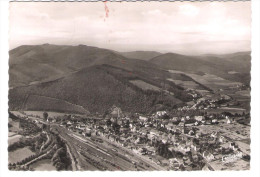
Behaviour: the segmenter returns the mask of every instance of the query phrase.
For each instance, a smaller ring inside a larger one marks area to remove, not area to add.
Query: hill
[[[134,51],[130,52],[120,52],[121,55],[127,58],[132,59],[138,59],[147,61],[151,59],[160,55],[161,55],[161,53],[153,51]]]
[[[99,64],[122,62],[123,57],[108,50],[95,47],[87,46],[83,45],[75,46],[60,46],[56,45],[44,44],[45,45],[25,46],[21,46],[10,51],[9,66],[9,73],[10,79],[9,83],[10,87],[13,87],[27,85],[31,83],[43,81],[48,81],[62,77],[69,73],[77,71],[85,67],[91,66]]]
[[[176,85],[172,82],[166,80],[166,78],[177,78],[191,79],[177,74],[172,74],[162,69],[157,65],[147,61],[135,59],[128,59],[112,51],[84,45],[74,46],[61,46],[45,44],[44,45],[28,46],[22,46],[10,51],[10,67],[9,72],[10,76],[9,105],[9,110],[48,110],[52,108],[59,112],[62,108],[56,105],[61,103],[65,108],[72,104],[76,112],[88,111],[92,112],[103,112],[113,105],[117,105],[125,111],[138,112],[149,112],[158,105],[167,108],[171,108],[178,104],[192,100],[191,96],[181,87]]]
[[[241,82],[245,84],[250,84],[250,76],[251,58],[250,53],[246,52],[241,52],[241,53],[222,55],[221,56],[215,55],[193,56],[187,56],[173,53],[169,53],[161,55],[151,59],[150,62],[158,65],[166,69],[176,70],[185,72],[205,74],[205,73],[212,74],[225,79],[232,81]]]
[[[129,71],[120,68],[112,67],[108,65],[99,65],[86,68],[62,78],[53,81],[41,83],[29,86],[17,87],[9,91],[9,110],[27,110],[34,102],[30,102],[30,99],[26,99],[30,95],[40,95],[33,100],[37,100],[37,104],[32,108],[35,110],[42,110],[47,103],[49,103],[49,107],[54,107],[57,102],[53,102],[53,99],[60,100],[63,100],[71,104],[79,105],[86,110],[88,110],[92,113],[98,112],[103,113],[115,104],[124,111],[133,112],[148,113],[155,110],[157,105],[162,105],[167,109],[171,109],[177,104],[182,104],[181,100],[169,94],[164,93],[151,89],[152,90],[140,88],[128,81],[133,80],[141,80],[146,83],[155,84],[159,89],[160,83],[156,81],[150,82],[149,78],[140,77],[135,74],[129,74]],[[178,96],[185,95],[188,97],[182,89],[172,84],[170,91],[175,92]],[[47,102],[45,97],[54,98],[48,102]]]

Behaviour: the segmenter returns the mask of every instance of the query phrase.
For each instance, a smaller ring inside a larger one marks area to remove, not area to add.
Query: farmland
[[[212,74],[205,73],[203,74],[185,73],[180,71],[172,70],[167,70],[171,73],[178,73],[185,74],[190,77],[197,82],[205,86],[210,88],[211,89],[216,91],[220,89],[226,88],[235,87],[238,85],[242,85],[241,83],[237,82],[229,81],[227,80]]]
[[[55,166],[53,166],[51,160],[49,159],[42,159],[44,160],[37,161],[37,162],[32,164],[31,167],[33,170],[40,171],[55,171],[53,170],[57,171],[56,170]]]
[[[140,88],[144,90],[151,90],[160,91],[160,88],[159,88],[155,86],[145,82],[141,80],[130,80],[132,81],[128,81]]]
[[[23,147],[25,148],[18,149],[12,152],[9,152],[9,163],[15,163],[20,161],[34,154],[28,147]]]
[[[192,81],[187,81],[179,80],[175,80],[170,78],[166,79],[173,82],[177,85],[181,85],[180,86],[186,89],[191,88],[191,89],[195,89],[199,88],[199,85],[196,83]]]

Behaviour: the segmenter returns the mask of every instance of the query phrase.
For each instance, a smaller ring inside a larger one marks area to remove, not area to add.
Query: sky
[[[230,53],[242,51],[250,51],[251,31],[251,4],[249,0],[245,2],[105,2],[10,2],[9,13],[9,42],[10,50],[21,45],[37,45],[47,43],[61,45],[77,45],[81,44],[120,51],[147,51],[172,52],[190,55],[208,54],[211,53],[217,54]]]

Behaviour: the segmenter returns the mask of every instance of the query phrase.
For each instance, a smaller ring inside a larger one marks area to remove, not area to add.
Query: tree
[[[48,113],[46,112],[44,112],[43,115],[44,120],[46,121],[48,117]]]

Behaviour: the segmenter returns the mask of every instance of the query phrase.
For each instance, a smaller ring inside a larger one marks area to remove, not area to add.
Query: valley
[[[226,170],[220,160],[227,155],[243,154],[237,163],[244,169],[249,169],[248,159],[250,155],[249,147],[250,121],[250,80],[248,76],[250,72],[250,66],[247,52],[243,53],[220,56],[188,56],[170,53],[163,53],[147,51],[124,53],[84,45],[72,46],[61,46],[46,44],[34,46],[22,46],[10,51],[9,110],[9,170],[106,170],[110,171],[121,170],[141,171],[162,170]],[[228,168],[236,170],[235,167]]]

